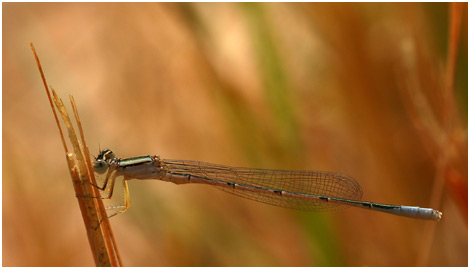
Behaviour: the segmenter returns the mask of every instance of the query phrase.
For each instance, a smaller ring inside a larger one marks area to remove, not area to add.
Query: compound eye
[[[106,161],[102,160],[96,160],[93,165],[94,171],[99,174],[101,174],[105,173],[108,167],[108,163]]]

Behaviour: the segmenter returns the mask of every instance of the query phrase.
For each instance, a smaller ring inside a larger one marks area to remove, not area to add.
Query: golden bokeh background
[[[130,181],[132,206],[126,213],[110,219],[125,266],[468,266],[467,184],[467,5],[455,6],[445,3],[345,3],[328,4],[244,3],[3,3],[3,242],[3,266],[94,266],[93,260],[67,168],[58,132],[29,45],[34,43],[49,83],[67,103],[69,93],[75,97],[90,150],[97,153],[100,148],[111,148],[121,157],[156,154],[165,158],[197,160],[246,167],[335,171],[355,177],[364,189],[364,200],[386,203],[435,207],[445,213],[439,223],[405,218],[353,208],[334,212],[301,212],[271,206],[235,197],[208,186],[177,185],[155,181]],[[458,47],[455,68],[455,83],[450,86],[455,102],[446,102],[448,51],[450,46]],[[453,10],[463,15],[459,42],[449,42]]]

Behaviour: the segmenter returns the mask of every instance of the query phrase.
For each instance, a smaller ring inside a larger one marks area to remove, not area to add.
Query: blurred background
[[[364,190],[363,200],[434,208],[444,212],[440,223],[417,220],[352,208],[333,212],[302,212],[275,207],[236,197],[208,186],[178,185],[155,181],[129,181],[132,205],[126,213],[112,218],[111,222],[124,265],[133,266],[468,266],[468,254],[467,59],[467,4],[431,3],[346,4],[226,3],[131,4],[121,3],[3,3],[3,172],[2,242],[3,266],[94,266],[93,260],[65,160],[59,136],[29,44],[34,43],[49,83],[67,104],[69,93],[75,98],[90,149],[96,155],[100,147],[113,149],[120,158],[156,154],[166,158],[197,160],[236,166],[287,169],[305,169],[340,172],[355,177]]]

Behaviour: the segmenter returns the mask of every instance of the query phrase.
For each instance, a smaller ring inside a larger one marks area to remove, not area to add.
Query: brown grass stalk
[[[87,233],[88,239],[96,266],[122,266],[122,264],[116,243],[103,203],[101,199],[94,199],[89,197],[100,197],[99,191],[90,184],[97,184],[94,175],[91,160],[88,148],[86,145],[84,133],[73,97],[70,95],[70,101],[73,109],[75,120],[78,126],[80,135],[80,141],[76,134],[72,122],[62,101],[51,87],[53,96],[52,98],[38,57],[32,42],[31,47],[40,73],[43,81],[44,85],[60,134],[66,155],[66,158],[73,185],[82,215]],[[73,152],[69,152],[58,118],[53,102],[59,112],[66,127]]]

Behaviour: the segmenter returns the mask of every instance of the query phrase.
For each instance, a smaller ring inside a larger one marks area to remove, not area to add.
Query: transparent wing
[[[332,197],[351,200],[360,200],[362,196],[362,190],[359,184],[352,178],[348,176],[336,173],[312,171],[297,171],[262,169],[258,169],[228,166],[196,161],[176,160],[170,160],[166,159],[164,162],[171,172],[227,182],[246,185],[307,195]],[[328,211],[348,207],[344,204],[328,203],[306,199],[290,197],[279,195],[247,191],[231,187],[227,185],[227,187],[215,186],[215,187],[232,194],[245,198],[264,203],[282,207],[310,211]]]

